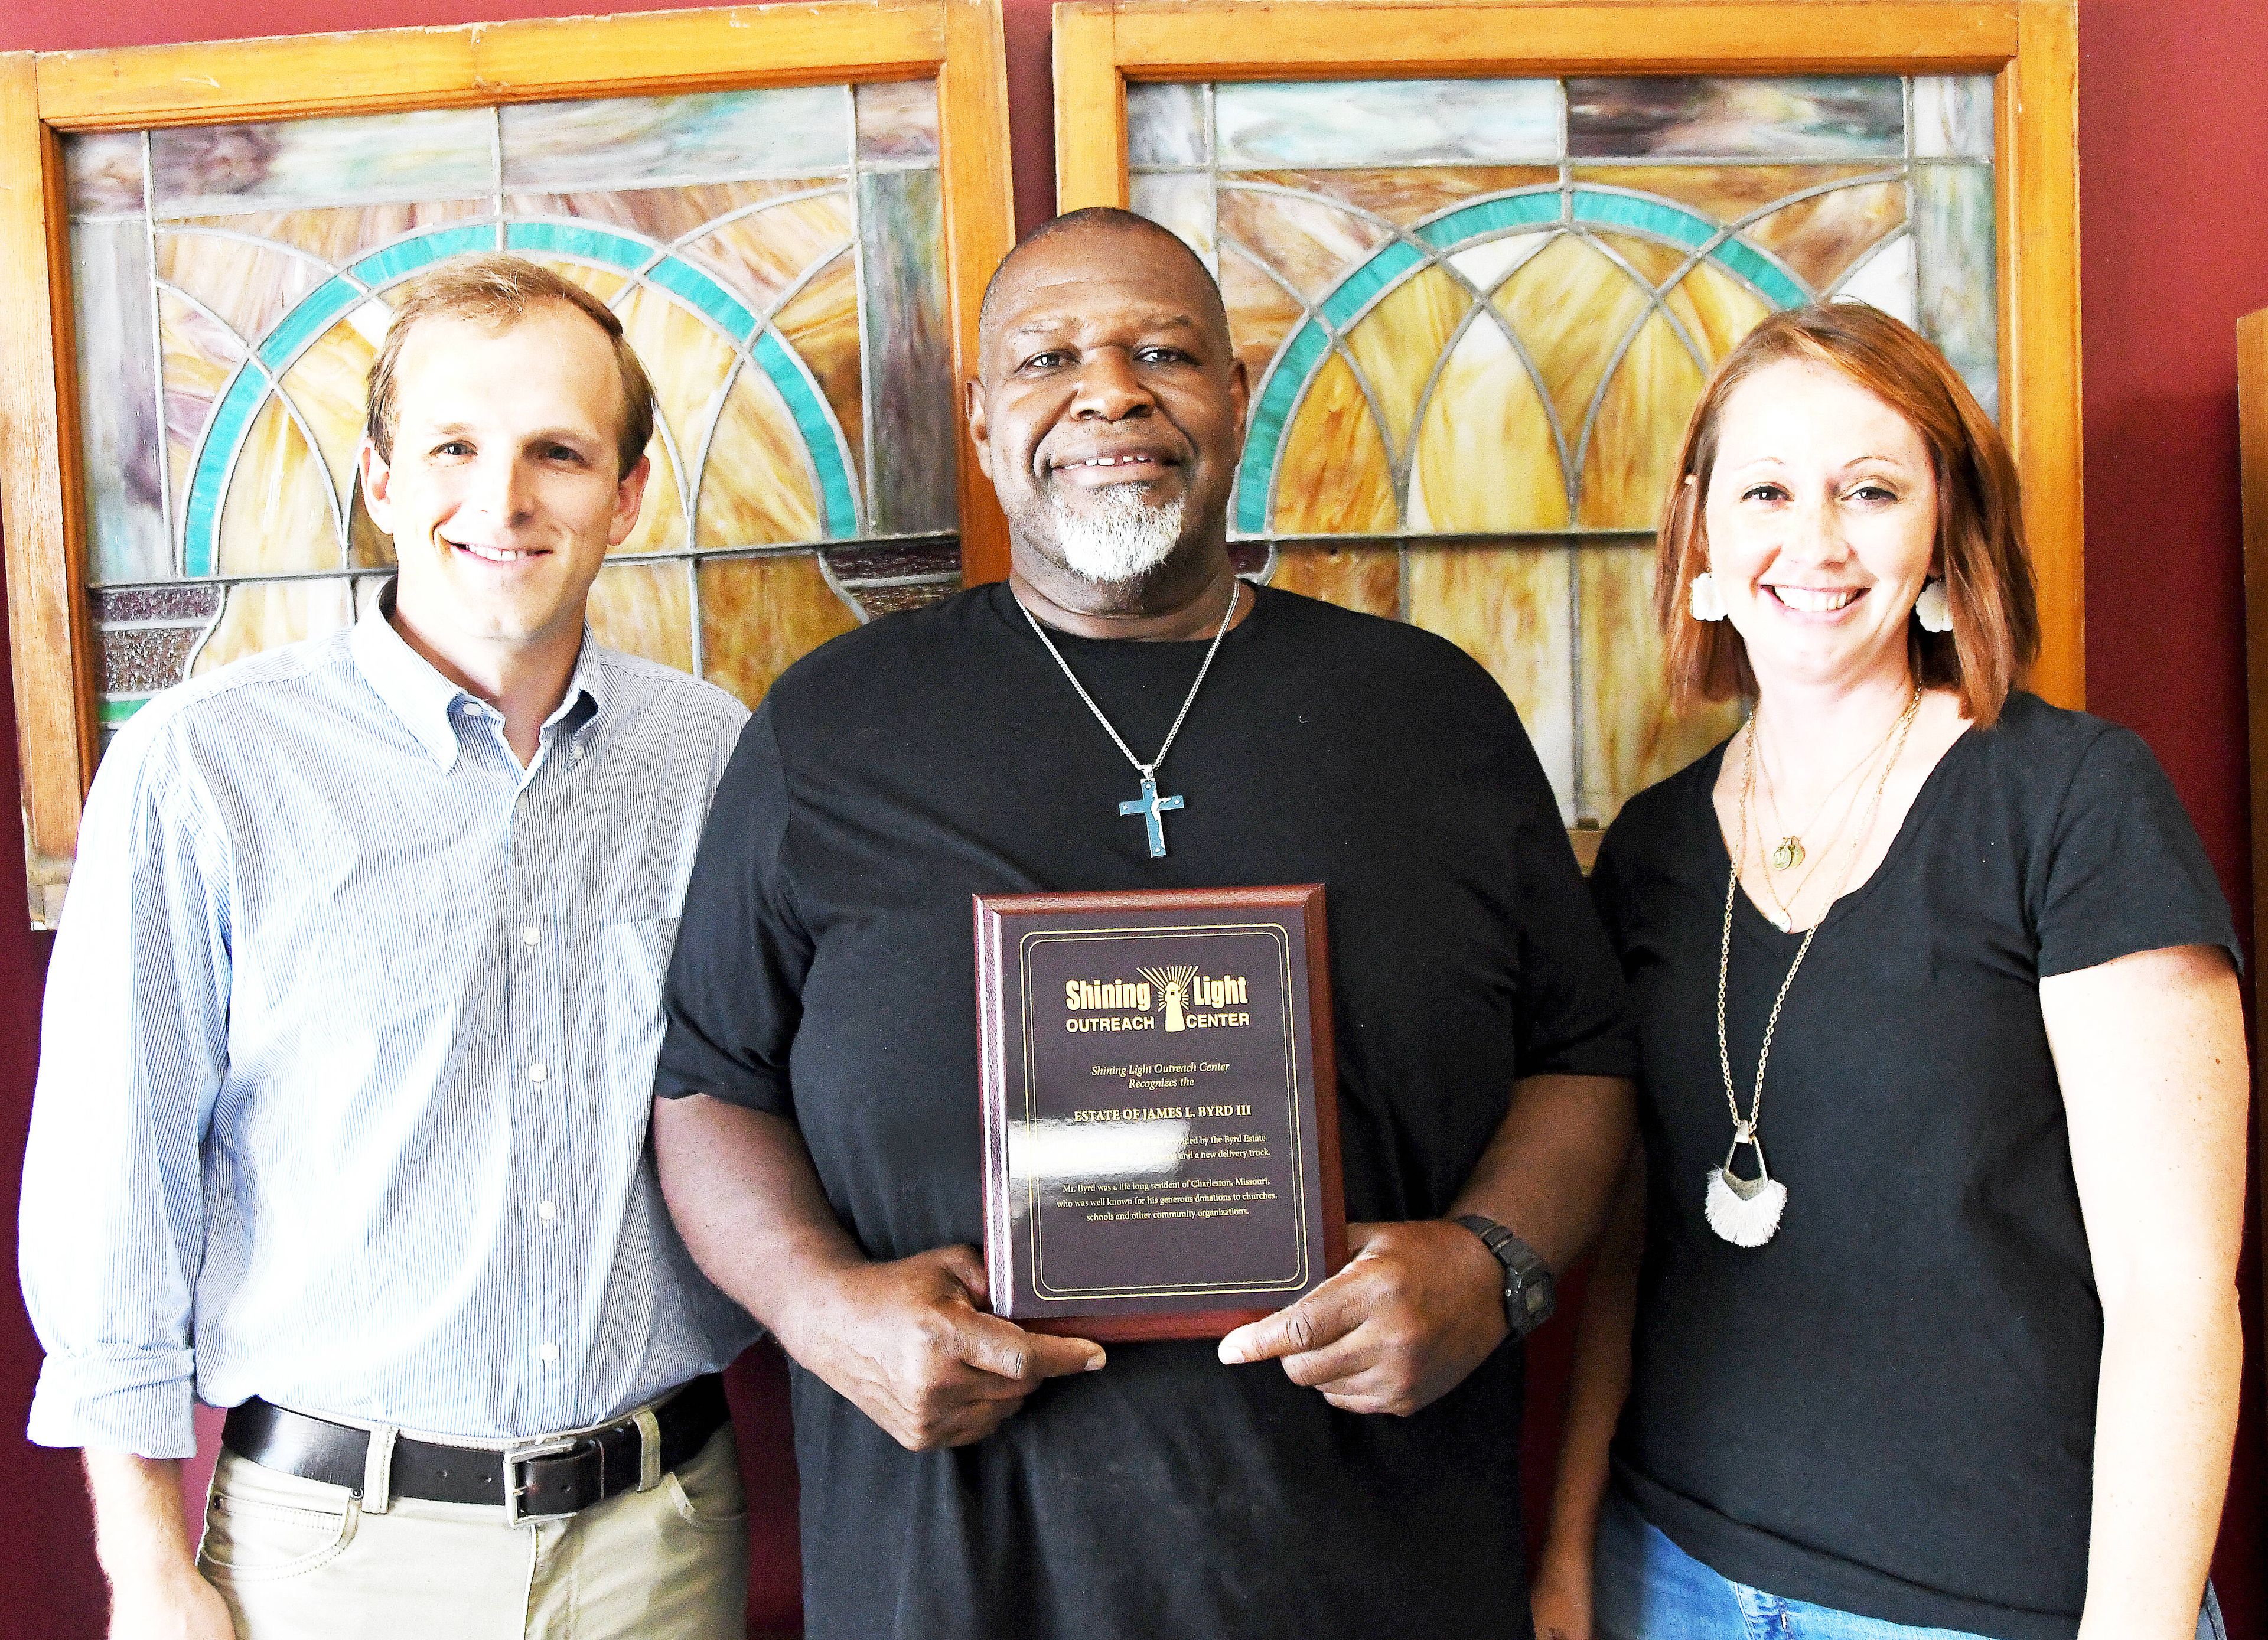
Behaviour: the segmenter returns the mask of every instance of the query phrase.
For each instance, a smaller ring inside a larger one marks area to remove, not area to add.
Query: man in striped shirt
[[[394,536],[400,571],[349,630],[232,665],[152,701],[118,736],[89,795],[77,876],[54,952],[21,1217],[24,1290],[48,1355],[30,1417],[33,1441],[84,1447],[117,1636],[723,1636],[740,1633],[746,1548],[737,1462],[717,1373],[753,1330],[692,1267],[644,1160],[663,974],[705,808],[747,714],[720,690],[593,643],[585,604],[607,554],[635,527],[648,477],[653,393],[615,316],[574,284],[502,254],[450,263],[412,287],[374,367],[361,478],[371,516]],[[179,1489],[195,1396],[231,1411],[198,1558],[190,1560]]]

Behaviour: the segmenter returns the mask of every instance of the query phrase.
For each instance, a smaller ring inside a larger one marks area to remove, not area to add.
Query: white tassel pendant
[[[1751,1128],[1738,1129],[1723,1166],[1708,1171],[1704,1210],[1712,1230],[1722,1239],[1734,1246],[1754,1248],[1771,1240],[1779,1226],[1788,1195],[1785,1185],[1770,1177],[1760,1141]],[[1733,1172],[1733,1160],[1744,1143],[1755,1149],[1760,1174],[1754,1180],[1742,1179]]]

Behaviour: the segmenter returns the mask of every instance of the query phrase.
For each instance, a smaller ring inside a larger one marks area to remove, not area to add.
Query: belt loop
[[[398,1430],[393,1426],[379,1426],[371,1430],[365,1452],[361,1497],[364,1513],[384,1514],[389,1511],[391,1501],[391,1465]]]
[[[640,1435],[640,1461],[637,1490],[641,1492],[650,1491],[659,1484],[661,1477],[661,1438],[656,1414],[652,1406],[638,1409],[632,1416]]]

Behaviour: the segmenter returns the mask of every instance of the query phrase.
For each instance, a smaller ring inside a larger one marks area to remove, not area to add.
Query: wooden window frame
[[[2236,327],[2248,710],[2249,783],[2251,804],[2252,963],[2248,978],[2253,1004],[2252,1024],[2253,1118],[2257,1190],[2268,1200],[2268,1100],[2259,1092],[2258,1077],[2268,1063],[2268,986],[2261,969],[2264,937],[2268,937],[2268,308],[2241,317]],[[2263,1270],[2261,1298],[2268,1304],[2268,1270]]]
[[[1265,7],[1226,0],[1064,0],[1053,9],[1058,209],[1129,204],[1125,90],[1129,82],[1557,77],[1577,74],[1990,74],[1994,76],[2002,416],[2023,482],[2027,531],[2039,591],[2043,643],[2028,684],[2051,702],[2076,710],[2085,700],[2076,100],[2076,0],[1287,0]]]
[[[937,79],[953,371],[956,381],[975,372],[980,293],[1014,235],[999,0],[813,0],[799,4],[44,54],[0,53],[0,504],[33,925],[49,926],[60,909],[98,746],[95,665],[85,593],[87,557],[62,137],[84,132],[855,81]],[[962,429],[958,489],[965,562],[1005,562],[1005,525]]]

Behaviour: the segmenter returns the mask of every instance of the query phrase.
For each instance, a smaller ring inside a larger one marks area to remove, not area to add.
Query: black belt
[[[396,1437],[393,1445],[389,1487],[392,1497],[504,1507],[508,1521],[570,1514],[640,1485],[643,1437],[637,1419],[630,1418],[582,1435],[530,1442],[503,1449],[468,1447]],[[227,1451],[260,1466],[347,1488],[358,1498],[363,1495],[370,1434],[362,1429],[298,1414],[254,1398],[228,1411],[222,1442]],[[690,1461],[730,1416],[721,1379],[713,1372],[688,1382],[652,1409],[659,1431],[659,1474]]]

